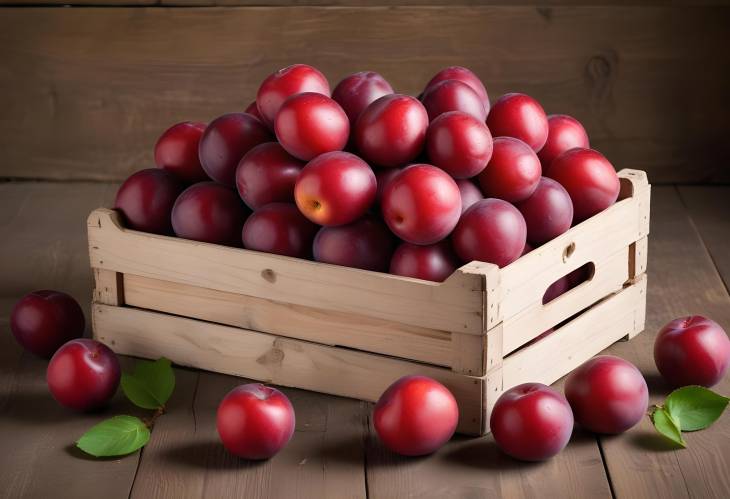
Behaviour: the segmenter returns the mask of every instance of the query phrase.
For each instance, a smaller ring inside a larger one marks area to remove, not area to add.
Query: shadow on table
[[[193,469],[227,470],[236,469],[252,468],[264,465],[269,461],[264,460],[258,461],[241,459],[227,452],[219,440],[208,440],[210,441],[193,442],[183,443],[171,446],[165,449],[162,454],[165,459],[185,467]]]
[[[74,458],[93,462],[106,461],[118,461],[124,459],[137,459],[139,450],[124,456],[96,457],[86,453],[77,447],[75,443],[71,443],[63,448],[66,453]]]
[[[672,391],[672,387],[668,384],[660,374],[655,372],[656,373],[645,374],[644,377],[647,383],[648,388],[650,395],[661,396],[666,396]]]
[[[507,455],[500,450],[491,435],[480,438],[455,437],[450,443],[442,459],[446,461],[450,461],[463,466],[486,470],[517,471],[521,472],[544,465],[546,461],[532,462],[518,460]],[[568,446],[596,446],[595,436],[580,429],[575,429]]]
[[[24,425],[46,425],[57,424],[64,421],[79,419],[79,415],[72,411],[59,406],[47,390],[37,390],[22,392],[16,390],[11,393],[6,394],[0,394],[0,399],[7,399],[7,403],[5,403],[0,411],[0,420],[10,420],[15,421]]]
[[[314,454],[316,454],[325,462],[343,462],[349,464],[361,465],[363,462],[363,455],[366,443],[362,435],[357,434],[331,440],[325,440],[317,449],[312,449]]]
[[[644,432],[638,432],[629,438],[629,442],[633,446],[646,451],[657,452],[670,452],[681,448],[664,437],[655,432],[642,431]]]
[[[461,466],[484,470],[501,470],[522,469],[538,466],[541,464],[519,461],[501,452],[492,437],[476,438],[469,439],[461,437],[456,437],[452,442],[444,454],[442,459],[452,462]]]
[[[467,467],[482,470],[521,470],[540,465],[540,463],[523,462],[512,458],[501,452],[491,437],[473,438],[456,436],[443,448],[432,455],[413,457],[406,457],[398,455],[381,446],[370,451],[379,453],[379,459],[373,460],[368,459],[368,467],[389,466],[417,466],[421,463],[431,460],[436,460],[442,465],[455,465],[461,467]]]

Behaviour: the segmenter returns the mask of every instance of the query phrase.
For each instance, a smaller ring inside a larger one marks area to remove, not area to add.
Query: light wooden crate
[[[128,230],[114,210],[97,209],[87,218],[90,259],[95,279],[92,315],[94,336],[119,353],[150,358],[165,356],[177,364],[375,402],[390,383],[407,374],[423,374],[439,380],[454,393],[460,408],[459,432],[470,434],[487,433],[490,409],[503,390],[527,381],[550,384],[614,342],[638,334],[644,328],[650,187],[643,171],[621,170],[621,191],[618,203],[504,268],[476,261],[463,266],[442,284]],[[544,306],[541,298],[551,283],[589,262],[595,267],[590,279]],[[552,334],[531,343],[541,332],[558,325]]]

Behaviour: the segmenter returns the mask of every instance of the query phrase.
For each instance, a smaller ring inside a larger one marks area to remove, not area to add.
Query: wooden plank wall
[[[587,3],[575,0],[531,2],[413,0],[75,0],[77,6],[62,9],[63,0],[0,1],[0,95],[0,178],[119,180],[138,169],[152,166],[152,147],[158,134],[171,123],[187,119],[207,121],[221,113],[243,109],[252,99],[261,79],[273,70],[300,61],[322,68],[333,85],[347,73],[368,68],[383,73],[398,91],[416,94],[435,71],[451,63],[469,66],[483,78],[493,99],[507,91],[524,91],[539,99],[549,113],[564,112],[583,120],[596,148],[604,152],[618,168],[646,169],[652,183],[730,183],[730,140],[730,91],[730,6],[728,2],[593,0]]]

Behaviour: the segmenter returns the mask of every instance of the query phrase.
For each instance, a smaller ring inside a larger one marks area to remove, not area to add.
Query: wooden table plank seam
[[[682,194],[685,189],[683,189],[676,185],[674,187],[687,213],[693,227],[695,231],[698,235],[709,258],[712,262],[720,278],[729,294],[730,294],[730,275],[725,275],[722,271],[718,261],[721,258],[728,258],[726,253],[730,252],[730,248],[726,248],[724,254],[717,254],[711,250],[711,246],[708,242],[707,237],[699,228],[692,213],[692,210],[688,201],[686,194]],[[719,187],[718,188],[728,192],[724,197],[727,203],[730,204],[730,187]],[[726,215],[730,216],[730,209]],[[727,238],[730,240],[730,233]]]
[[[611,476],[609,467],[605,457],[604,449],[599,436],[595,435],[596,444],[599,450],[601,460],[604,470],[608,484],[610,493],[612,498],[616,499],[616,494],[614,489],[613,482]]]
[[[658,330],[673,318],[693,314],[704,315],[714,319],[727,329],[730,324],[730,296],[716,264],[706,246],[702,232],[680,196],[680,191],[675,187],[656,188],[652,201],[652,227],[649,242],[649,296],[646,331],[630,342],[615,344],[606,352],[622,357],[636,364],[647,379],[650,391],[650,404],[660,403],[671,390],[658,373],[652,355],[654,338]],[[727,476],[727,450],[730,446],[730,421],[725,416],[709,430],[685,434],[689,446],[685,449],[678,449],[669,444],[655,432],[648,418],[644,419],[623,437],[603,436],[599,437],[616,496],[620,498],[653,496],[672,497],[712,497],[725,498],[730,496],[730,481]],[[727,376],[714,390],[726,395],[730,390],[730,380]],[[724,230],[728,232],[730,220],[725,217]]]

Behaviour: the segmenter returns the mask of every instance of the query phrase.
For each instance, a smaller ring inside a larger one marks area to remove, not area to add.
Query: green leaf
[[[662,407],[655,407],[653,411],[650,415],[652,421],[657,431],[670,440],[682,447],[686,447],[686,444],[682,437],[679,423]]]
[[[156,409],[162,406],[167,402],[175,387],[175,378],[169,359],[161,358],[156,361],[140,361],[136,364],[132,374],[123,373],[121,381],[122,390],[129,400],[138,406],[147,409]]]
[[[139,407],[147,409],[156,409],[160,405],[156,398],[151,394],[144,382],[133,376],[126,373],[122,373],[121,382],[121,386],[123,391],[129,400]]]
[[[694,431],[707,428],[719,418],[727,406],[730,399],[701,386],[685,386],[674,391],[666,398],[665,409],[673,418],[681,423],[680,431]]]
[[[97,457],[120,456],[129,454],[144,446],[150,439],[150,431],[140,419],[132,416],[119,415],[104,421],[94,426],[83,435],[76,443],[78,448],[91,455]]]

